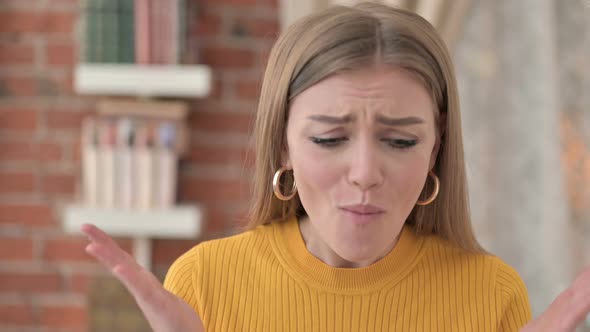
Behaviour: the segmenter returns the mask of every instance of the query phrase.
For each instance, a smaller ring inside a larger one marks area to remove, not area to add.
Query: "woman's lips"
[[[378,207],[371,205],[351,205],[339,207],[345,216],[345,218],[356,224],[361,225],[370,223],[378,220],[385,211]]]
[[[384,210],[376,206],[368,204],[358,204],[354,205],[349,205],[341,206],[340,208],[347,211],[360,214],[373,214],[382,213],[385,211]]]

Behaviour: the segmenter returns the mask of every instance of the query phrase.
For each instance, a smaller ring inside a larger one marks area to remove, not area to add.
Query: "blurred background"
[[[75,232],[81,222],[96,222],[115,236],[120,244],[162,279],[173,260],[200,241],[234,234],[247,209],[252,166],[250,132],[266,56],[281,29],[298,17],[327,6],[327,0],[0,0],[0,331],[150,331],[148,326],[125,289],[83,251],[87,240]],[[582,0],[397,0],[385,2],[418,12],[436,26],[447,42],[455,63],[460,91],[473,220],[477,235],[485,247],[515,267],[527,283],[535,315],[541,312],[590,260],[590,27],[590,1]]]

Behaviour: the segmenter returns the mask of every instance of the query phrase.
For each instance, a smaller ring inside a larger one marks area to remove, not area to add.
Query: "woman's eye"
[[[411,148],[417,144],[417,140],[415,139],[409,139],[411,140],[403,139],[384,139],[385,142],[390,146],[394,148],[403,149]]]
[[[328,147],[334,147],[342,143],[343,142],[348,140],[348,138],[344,137],[331,138],[327,138],[311,137],[311,141],[316,144],[321,146]]]

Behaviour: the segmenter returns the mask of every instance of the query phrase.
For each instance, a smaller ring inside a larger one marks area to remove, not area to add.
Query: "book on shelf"
[[[186,41],[188,37],[187,32],[188,32],[187,23],[188,25],[187,14],[188,10],[186,0],[177,0],[178,4],[177,27],[177,53],[176,58],[179,63],[182,63],[185,57],[186,53]]]
[[[120,37],[119,20],[120,13],[118,4],[119,0],[99,0],[103,2],[102,11],[99,15],[101,22],[102,31],[100,35],[103,41],[102,44],[102,62],[111,63],[115,63],[119,62],[119,41]]]
[[[82,200],[85,206],[110,209],[132,209],[143,210],[172,208],[176,201],[178,160],[183,153],[187,132],[184,120],[186,114],[182,105],[178,103],[160,102],[149,102],[148,110],[159,106],[175,114],[163,117],[153,112],[139,112],[143,102],[120,101],[101,104],[97,117],[85,119],[82,132]]]
[[[84,13],[84,31],[83,58],[85,62],[94,63],[127,63],[171,65],[180,63],[184,46],[186,31],[186,0],[85,0]]]
[[[119,63],[135,63],[135,25],[134,4],[134,0],[119,0],[119,7],[118,24],[120,33],[119,44]]]
[[[151,44],[153,57],[153,63],[158,64],[177,64],[179,59],[178,52],[179,47],[178,45],[179,37],[178,37],[180,30],[178,26],[179,22],[178,18],[181,11],[179,7],[181,0],[159,0],[152,3],[152,22],[150,26],[152,29],[153,43]]]
[[[150,21],[151,11],[150,7],[152,2],[147,0],[134,0],[135,32],[135,42],[136,54],[135,61],[139,64],[147,64],[151,63],[151,26]]]
[[[84,7],[84,29],[83,58],[85,62],[92,63],[100,61],[100,36],[99,31],[101,31],[99,17],[100,5],[99,0],[86,0]]]

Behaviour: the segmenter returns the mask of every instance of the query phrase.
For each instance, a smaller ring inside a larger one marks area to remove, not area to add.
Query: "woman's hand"
[[[154,331],[159,332],[166,332],[205,331],[200,319],[196,313],[185,301],[164,289],[158,279],[152,274],[144,269],[128,254],[117,245],[109,236],[93,225],[85,224],[81,229],[89,238],[91,242],[86,246],[86,251],[97,259],[110,270],[115,277],[121,281],[132,295]]]
[[[559,295],[545,312],[535,320],[534,320],[521,329],[521,332],[543,332],[547,331],[556,332],[565,332],[574,331],[578,325],[583,322],[590,311],[590,266],[579,275],[571,286]]]

